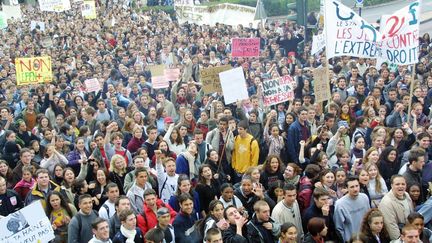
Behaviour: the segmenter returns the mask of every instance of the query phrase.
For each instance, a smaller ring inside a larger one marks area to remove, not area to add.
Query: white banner
[[[46,215],[44,210],[40,201],[36,201],[28,206],[1,219],[0,220],[0,242],[5,243],[43,242],[48,242],[54,238],[54,232],[50,221]]]
[[[338,56],[351,56],[369,58],[375,58],[381,55],[381,51],[379,47],[377,47],[377,43],[381,41],[381,35],[372,25],[367,22],[351,9],[345,6],[338,1],[334,0],[326,0],[324,5],[325,11],[326,45],[327,59]]]
[[[254,20],[255,14],[255,8],[236,4],[223,3],[225,4],[221,4],[210,6],[202,6],[180,5],[175,6],[176,13],[179,23],[182,24],[186,22],[193,23],[200,25],[209,25],[213,26],[217,23],[219,23],[233,26],[242,25],[247,28],[251,22],[256,27],[260,20]]]
[[[382,46],[383,55],[382,58],[389,61],[389,62],[401,65],[418,63],[418,55],[419,41],[420,7],[421,1],[417,0],[409,5],[395,12],[391,15],[383,15],[380,22],[381,24],[380,31],[383,37]]]
[[[40,8],[41,11],[58,12],[62,12],[71,9],[71,7],[70,0],[39,0],[39,4]]]
[[[12,6],[14,5],[2,5],[2,7],[3,11],[2,11],[4,15],[7,20],[12,19],[12,18],[16,20],[18,19],[22,19],[22,14],[21,10],[20,5]]]

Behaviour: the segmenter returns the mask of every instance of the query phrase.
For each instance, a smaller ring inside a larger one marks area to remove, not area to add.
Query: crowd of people
[[[34,202],[41,202],[55,234],[54,242],[128,242],[167,242],[250,243],[254,242],[309,243],[334,242],[377,243],[396,242],[432,242],[432,232],[429,228],[432,217],[432,201],[429,197],[432,179],[431,119],[432,89],[432,41],[427,33],[420,38],[420,59],[415,68],[384,63],[377,67],[376,60],[338,56],[326,62],[324,53],[310,55],[311,43],[304,41],[304,29],[290,21],[254,26],[244,26],[179,24],[173,16],[157,11],[141,12],[137,9],[114,5],[108,7],[102,2],[95,20],[84,20],[75,2],[71,10],[60,13],[41,12],[38,8],[22,5],[23,19],[8,21],[8,27],[0,32],[0,215],[4,217]],[[200,70],[221,65],[243,68],[250,98],[226,105],[222,93],[205,94],[200,79]],[[14,61],[17,57],[50,56],[52,60],[53,82],[17,86]],[[269,107],[263,105],[262,80],[289,75],[295,80],[294,99]],[[260,58],[231,58],[230,41],[232,37],[258,37],[261,41]],[[332,97],[327,102],[314,103],[314,68],[329,66]],[[179,78],[171,81],[169,89],[153,89],[150,68],[155,63],[182,70]],[[84,80],[98,78],[101,90],[87,93]],[[44,22],[44,26],[29,27],[31,21]]]

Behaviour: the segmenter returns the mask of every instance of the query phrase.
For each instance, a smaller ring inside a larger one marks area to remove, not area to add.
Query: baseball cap
[[[165,117],[164,119],[164,123],[174,123],[173,119],[170,117]]]
[[[169,208],[163,207],[162,207],[158,209],[157,212],[157,217],[161,217],[162,216],[170,213],[168,209]]]

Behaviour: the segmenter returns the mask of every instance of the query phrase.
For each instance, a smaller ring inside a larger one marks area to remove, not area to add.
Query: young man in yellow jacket
[[[247,132],[248,126],[247,121],[243,120],[237,125],[238,129],[238,136],[235,137],[234,143],[234,147],[232,155],[232,166],[236,174],[234,179],[234,183],[239,182],[243,174],[249,167],[258,165],[259,155],[259,145],[255,138]]]

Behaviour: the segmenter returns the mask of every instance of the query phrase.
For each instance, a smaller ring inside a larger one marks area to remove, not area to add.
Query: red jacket
[[[140,228],[144,236],[147,232],[147,231],[155,227],[156,226],[158,221],[155,213],[152,209],[148,208],[146,204],[144,202],[143,209],[143,214],[139,214],[137,217],[137,224],[138,228]],[[173,221],[177,214],[169,205],[164,203],[161,199],[157,199],[156,206],[157,204],[157,209],[164,207],[168,208],[170,212],[171,218],[170,223],[172,224]]]

